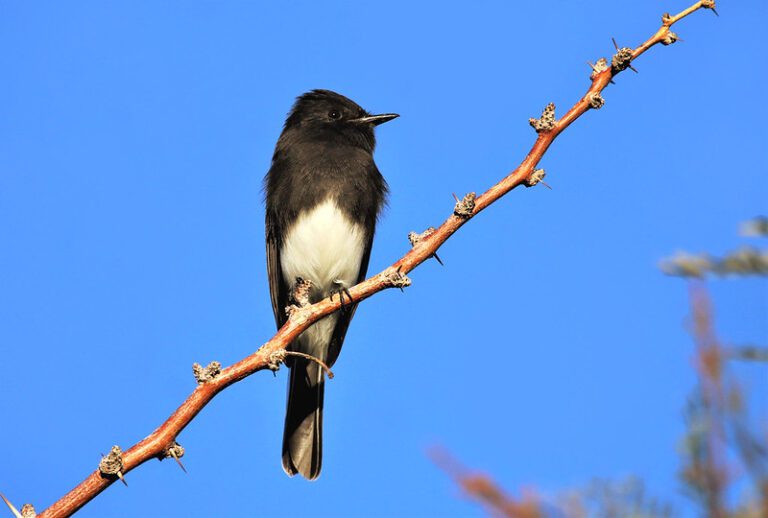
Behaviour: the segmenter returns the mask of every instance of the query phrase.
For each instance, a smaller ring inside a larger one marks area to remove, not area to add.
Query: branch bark
[[[557,121],[554,116],[554,105],[548,105],[540,119],[530,119],[538,135],[530,151],[518,167],[478,197],[471,193],[457,203],[454,212],[434,232],[427,232],[414,245],[412,249],[388,268],[350,289],[349,293],[355,302],[359,302],[387,288],[408,286],[411,282],[405,275],[436,254],[439,247],[474,216],[519,185],[532,186],[541,181],[544,172],[535,168],[557,136],[588,110],[601,108],[603,101],[601,93],[615,76],[631,66],[631,62],[658,43],[669,45],[678,39],[670,28],[674,23],[700,9],[715,9],[714,0],[701,0],[673,17],[666,13],[662,18],[662,27],[636,49],[618,48],[610,63],[605,58],[592,65],[591,84],[586,93]],[[267,342],[255,352],[238,362],[206,378],[173,413],[168,419],[143,440],[121,453],[121,469],[115,474],[106,474],[98,469],[38,516],[42,518],[56,518],[70,516],[125,474],[151,459],[172,456],[171,450],[176,444],[176,437],[217,394],[229,386],[261,370],[275,369],[285,356],[285,348],[313,323],[340,309],[339,303],[326,299],[313,305],[294,309],[285,325]]]

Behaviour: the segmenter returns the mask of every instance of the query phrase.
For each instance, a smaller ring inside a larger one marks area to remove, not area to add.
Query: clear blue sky
[[[248,2],[244,1],[4,2],[0,8],[0,335],[3,371],[0,381],[0,490],[18,504],[30,501],[41,511],[86,476],[113,444],[129,447],[153,430],[195,386],[190,364],[218,360],[227,365],[252,352],[274,333],[265,270],[261,182],[286,113],[296,95],[314,87],[338,90],[373,112],[399,112],[402,118],[379,128],[376,159],[393,192],[372,253],[371,272],[377,272],[408,250],[407,232],[439,224],[453,209],[452,192],[482,191],[518,164],[536,136],[526,121],[553,100],[561,112],[581,96],[589,82],[586,62],[612,53],[611,38],[635,46],[658,28],[661,13],[686,8],[689,0],[591,2],[481,2],[463,8],[444,2]],[[444,268],[431,261],[413,272],[411,289],[381,293],[360,307],[327,390],[324,472],[316,484],[286,477],[279,466],[286,374],[259,373],[222,393],[181,435],[188,476],[171,463],[153,461],[128,475],[130,487],[112,486],[81,512],[82,516],[290,516],[481,516],[424,454],[429,445],[442,444],[466,464],[493,473],[509,490],[531,485],[548,495],[593,479],[641,475],[654,493],[690,513],[676,480],[682,409],[693,381],[685,283],[659,273],[656,261],[680,249],[720,254],[749,241],[737,235],[737,223],[765,212],[768,199],[765,84],[766,2],[753,0],[719,4],[720,18],[701,12],[675,28],[684,42],[647,53],[605,93],[605,109],[589,113],[561,136],[543,162],[553,189],[519,189],[463,228],[441,251]],[[734,342],[768,341],[766,281],[713,281],[720,333]],[[749,386],[760,386],[756,370],[745,370]]]

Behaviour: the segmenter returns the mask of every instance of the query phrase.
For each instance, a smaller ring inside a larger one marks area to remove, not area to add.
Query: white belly
[[[326,297],[333,291],[337,291],[340,283],[347,288],[356,284],[365,244],[363,227],[351,221],[336,205],[334,201],[329,199],[310,210],[302,213],[287,231],[280,253],[282,273],[287,285],[291,287],[297,277],[312,281],[312,302]],[[312,326],[300,337],[301,349],[310,354],[318,354],[326,349],[337,320],[337,314],[332,314]]]

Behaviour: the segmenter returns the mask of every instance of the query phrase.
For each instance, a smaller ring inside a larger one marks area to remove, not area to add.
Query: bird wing
[[[280,245],[278,225],[278,220],[274,214],[268,211],[266,218],[266,243],[267,269],[271,300],[276,323],[278,330],[286,322],[287,318],[285,310],[288,304],[288,291],[284,284],[280,260]]]

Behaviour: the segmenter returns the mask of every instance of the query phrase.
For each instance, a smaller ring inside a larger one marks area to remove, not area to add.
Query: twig
[[[312,361],[316,362],[324,371],[328,379],[333,379],[334,375],[328,365],[318,358],[314,356],[300,352],[296,351],[291,351],[285,350],[285,355],[301,357],[306,359]]]
[[[353,303],[357,303],[385,289],[407,285],[405,275],[433,256],[442,244],[475,215],[516,187],[530,183],[531,174],[557,136],[578,118],[594,106],[596,98],[621,70],[615,67],[594,65],[591,77],[591,86],[583,97],[558,120],[550,121],[549,117],[537,127],[538,137],[522,163],[508,175],[477,198],[458,200],[462,214],[452,214],[430,237],[428,243],[414,248],[382,272],[360,283],[348,291]],[[273,337],[252,354],[223,370],[215,378],[199,385],[168,419],[147,437],[124,452],[122,456],[123,468],[120,473],[125,474],[152,458],[161,458],[179,434],[216,395],[227,387],[258,371],[270,368],[274,352],[282,351],[313,323],[341,308],[328,298],[317,303],[292,311],[287,322]],[[38,516],[42,518],[56,518],[70,516],[114,482],[115,477],[105,477],[97,470]],[[660,29],[646,41],[630,53],[629,64],[654,45],[669,39],[670,27],[684,17],[700,9],[714,7],[713,0],[702,0],[675,16],[666,16]],[[393,272],[397,272],[398,278],[394,279]]]

